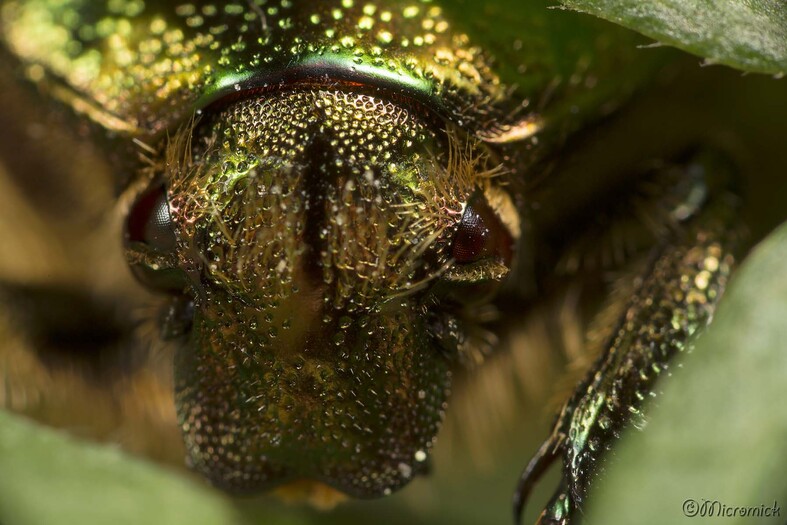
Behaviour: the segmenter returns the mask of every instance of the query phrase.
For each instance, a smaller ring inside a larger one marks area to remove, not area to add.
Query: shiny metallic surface
[[[447,251],[468,199],[477,192],[487,198],[510,235],[519,236],[519,218],[507,190],[502,156],[484,145],[481,137],[494,136],[522,116],[510,110],[509,89],[491,69],[490,58],[465,35],[452,30],[440,7],[425,3],[363,4],[345,0],[334,3],[167,4],[161,3],[11,2],[4,5],[2,23],[9,50],[26,64],[26,75],[50,95],[105,130],[135,139],[149,149],[149,164],[120,184],[165,186],[178,242],[172,250],[151,249],[132,237],[126,256],[143,283],[173,294],[184,281],[182,293],[162,314],[162,336],[177,346],[174,395],[191,463],[217,485],[238,492],[256,491],[299,479],[322,481],[352,496],[371,497],[391,493],[421,472],[440,425],[449,393],[452,361],[478,361],[492,343],[449,289],[476,280],[491,290],[509,273],[511,258],[490,256],[467,268],[454,264]]]
[[[582,361],[589,372],[566,403],[550,436],[526,470],[515,498],[518,510],[548,462],[560,456],[562,482],[541,520],[565,524],[579,512],[624,428],[644,426],[646,400],[659,392],[655,381],[709,320],[747,241],[737,196],[718,163],[685,159],[700,143],[734,165],[732,178],[759,172],[752,155],[729,139],[746,128],[734,120],[705,126],[702,119],[728,112],[726,98],[694,115],[695,98],[674,87],[687,66],[670,51],[637,49],[644,39],[615,27],[546,8],[546,3],[392,0],[104,1],[74,0],[7,0],[0,5],[0,74],[8,106],[0,114],[0,203],[0,243],[12,256],[0,259],[0,356],[0,405],[173,463],[186,462],[214,485],[236,496],[283,488],[329,507],[341,496],[373,498],[392,494],[428,472],[444,420],[458,397],[453,433],[491,450],[485,429],[522,416],[520,382],[544,404],[563,358],[550,356],[550,343],[561,338],[568,360]],[[571,308],[532,329],[548,298],[562,296]],[[590,330],[579,318],[586,310],[599,315]],[[646,103],[626,105],[641,89]],[[486,398],[494,401],[480,410],[468,410]],[[144,199],[156,196],[152,215]]]
[[[171,171],[170,200],[181,246],[181,268],[200,275],[194,283],[198,312],[190,343],[179,350],[176,388],[181,422],[196,466],[219,485],[242,491],[257,490],[298,478],[323,480],[354,496],[378,496],[402,486],[420,471],[438,429],[450,387],[449,357],[421,335],[428,329],[422,296],[448,260],[445,250],[462,204],[474,187],[488,182],[479,171],[463,178],[445,169],[446,158],[438,158],[439,140],[420,114],[371,96],[347,91],[305,89],[279,93],[234,104],[209,119],[192,162]]]

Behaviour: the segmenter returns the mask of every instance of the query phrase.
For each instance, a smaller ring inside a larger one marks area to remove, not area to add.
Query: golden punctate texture
[[[498,130],[509,90],[490,69],[490,58],[451,25],[440,7],[425,1],[359,2],[348,0],[305,2],[256,0],[249,2],[107,2],[29,0],[4,3],[0,23],[7,47],[24,65],[25,75],[43,90],[108,131],[141,139],[166,155],[140,171],[140,180],[153,177],[165,185],[179,243],[174,257],[147,261],[145,254],[130,249],[129,262],[155,272],[172,260],[187,276],[195,308],[193,328],[178,350],[176,397],[187,446],[195,466],[220,486],[247,492],[302,478],[321,480],[355,496],[375,496],[395,490],[421,471],[439,426],[450,383],[450,346],[472,349],[472,335],[466,335],[454,312],[435,310],[436,299],[424,293],[452,265],[447,250],[468,198],[476,191],[489,196],[509,227],[518,223],[512,203],[495,179],[498,163],[474,135],[486,125]],[[194,125],[183,128],[171,142],[163,138],[194,116]],[[499,282],[508,270],[497,265],[492,279]],[[453,281],[461,281],[461,271],[452,269]]]
[[[613,99],[630,88],[601,89],[594,67],[628,61],[629,46],[599,62],[593,50],[610,47],[610,40],[588,31],[564,46],[535,9],[526,9],[522,37],[497,50],[505,57],[521,52],[520,65],[495,68],[494,57],[463,31],[479,21],[456,22],[463,3],[422,0],[249,0],[224,2],[169,0],[7,0],[0,8],[0,34],[5,52],[37,90],[97,125],[90,128],[143,158],[118,162],[118,181],[161,192],[163,227],[174,226],[177,247],[157,254],[143,236],[129,241],[127,258],[142,280],[163,270],[179,277],[164,291],[181,295],[167,304],[161,334],[177,339],[176,394],[178,413],[192,463],[217,485],[236,491],[255,491],[298,479],[323,481],[353,496],[374,497],[396,490],[424,469],[448,399],[453,357],[477,362],[493,346],[494,336],[478,326],[476,314],[510,270],[511,255],[456,263],[449,254],[453,237],[472,198],[490,210],[480,238],[496,227],[516,241],[523,230],[524,180],[510,176],[538,161],[547,124],[569,118],[549,140],[558,140],[580,120],[581,110]],[[476,13],[480,4],[464,5]]]
[[[355,74],[406,87],[445,105],[445,112],[466,120],[474,117],[467,111],[482,104],[503,102],[506,89],[490,69],[487,57],[461,33],[454,32],[439,6],[420,0],[382,2],[346,0],[311,2],[287,0],[255,0],[248,2],[117,1],[67,0],[6,1],[2,8],[2,30],[13,52],[28,64],[28,76],[37,81],[52,77],[56,85],[55,94],[108,128],[143,135],[158,132],[186,116],[207,97],[244,86],[277,82],[283,69],[300,70],[305,76],[328,70]]]
[[[435,131],[428,112],[354,91],[297,87],[233,103],[201,122],[195,131],[192,159],[168,170],[171,207],[180,240],[181,268],[197,276],[197,314],[191,344],[180,352],[177,387],[180,416],[194,464],[217,484],[245,492],[300,478],[323,480],[356,497],[390,493],[421,471],[439,425],[450,385],[449,360],[429,335],[423,291],[439,277],[450,259],[446,251],[469,195],[491,184],[488,172],[470,158],[449,159],[450,142],[464,139]]]

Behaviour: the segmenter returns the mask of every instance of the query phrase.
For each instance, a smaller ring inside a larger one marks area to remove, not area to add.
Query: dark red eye
[[[487,203],[482,194],[476,194],[468,202],[453,241],[452,250],[452,256],[458,264],[466,264],[489,258],[496,258],[508,265],[511,261],[513,253],[513,239],[498,217]]]
[[[172,252],[176,247],[176,239],[172,223],[164,185],[158,185],[148,190],[139,197],[130,210],[126,222],[126,241],[132,243],[142,243],[159,252]]]
[[[164,185],[159,184],[152,187],[140,195],[129,211],[126,222],[125,235],[127,245],[137,256],[130,261],[130,268],[137,279],[145,286],[155,291],[176,294],[182,294],[188,285],[188,280],[182,270],[177,267],[174,256],[177,244]]]

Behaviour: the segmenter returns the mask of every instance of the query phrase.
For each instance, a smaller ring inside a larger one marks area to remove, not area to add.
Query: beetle
[[[495,352],[496,334],[487,321],[554,291],[567,279],[597,283],[610,268],[625,274],[618,285],[630,293],[603,310],[597,336],[600,358],[562,410],[552,433],[528,467],[517,490],[517,509],[548,462],[562,456],[564,480],[540,521],[565,524],[582,506],[591,485],[605,471],[607,453],[625,427],[641,424],[641,408],[670,359],[707,323],[748,240],[734,183],[740,169],[718,145],[696,144],[692,133],[656,133],[638,138],[636,150],[615,146],[616,162],[592,170],[570,155],[602,130],[641,86],[670,75],[672,53],[636,49],[643,40],[626,31],[563,13],[550,13],[540,4],[514,9],[504,3],[383,1],[114,2],[11,0],[2,5],[3,65],[10,97],[21,104],[7,111],[3,159],[10,169],[9,187],[43,209],[42,218],[61,221],[45,239],[29,225],[4,272],[4,296],[26,307],[7,315],[30,351],[23,354],[27,369],[6,372],[15,393],[4,404],[55,421],[59,410],[46,386],[53,376],[82,396],[103,387],[111,369],[115,403],[149,414],[173,404],[190,465],[215,485],[234,494],[251,494],[307,479],[311,491],[329,490],[364,499],[388,495],[425,472],[458,368],[478,365]],[[125,259],[138,284],[96,269],[117,265],[102,252],[80,253],[87,244],[59,247],[73,268],[50,269],[53,237],[90,232],[112,195],[119,195],[120,222],[106,219],[100,235],[123,237]],[[495,36],[495,24],[509,15],[520,33],[505,42]],[[145,303],[146,335],[123,321]],[[6,362],[19,358],[8,344]],[[75,163],[74,147],[88,160]],[[28,129],[31,118],[47,125]],[[130,399],[145,385],[143,399]]]

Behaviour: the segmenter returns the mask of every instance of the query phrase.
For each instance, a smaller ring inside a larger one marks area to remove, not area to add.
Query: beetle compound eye
[[[159,184],[149,189],[139,196],[129,211],[125,226],[125,237],[128,250],[127,255],[132,272],[143,285],[155,291],[174,294],[181,294],[187,286],[187,279],[182,270],[177,267],[176,249],[177,245],[173,222],[171,217],[164,184]]]
[[[164,253],[173,251],[176,246],[176,241],[164,185],[159,185],[142,194],[133,205],[128,214],[126,225],[126,238],[129,243],[142,243],[156,251]]]
[[[477,194],[468,201],[462,218],[452,244],[452,256],[458,264],[469,264],[485,259],[495,259],[508,265],[511,261],[513,250],[512,246],[513,242],[510,234],[502,224],[500,220],[481,194]]]
[[[452,256],[457,262],[461,264],[473,262],[489,255],[491,251],[490,246],[491,233],[484,220],[478,213],[473,206],[468,205],[466,209],[455,238],[452,250]]]

